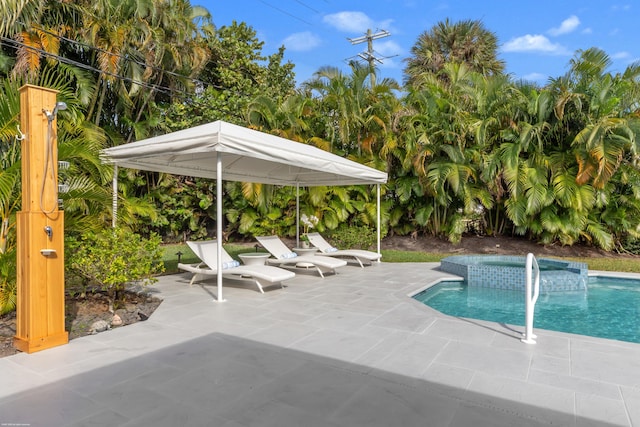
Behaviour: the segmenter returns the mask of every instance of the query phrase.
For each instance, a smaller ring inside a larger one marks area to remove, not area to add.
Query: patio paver
[[[189,274],[165,276],[151,289],[165,300],[148,321],[73,340],[69,344],[32,354],[20,354],[0,359],[0,424],[23,424],[33,426],[288,426],[549,426],[640,426],[640,345],[541,330],[537,330],[538,345],[522,344],[518,335],[523,328],[445,316],[409,298],[408,294],[447,274],[437,270],[438,263],[381,264],[363,269],[350,265],[323,279],[299,273],[283,290],[275,286],[262,295],[249,285],[225,285],[225,303],[215,303],[215,281],[189,287]]]

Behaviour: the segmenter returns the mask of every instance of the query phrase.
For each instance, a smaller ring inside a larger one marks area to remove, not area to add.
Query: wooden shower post
[[[56,121],[53,115],[57,91],[25,84],[20,90],[21,116],[21,129],[26,136],[21,142],[22,164],[22,211],[17,213],[17,316],[14,346],[20,351],[31,353],[68,343],[68,334],[65,330],[64,265],[64,213],[58,210],[58,163],[56,129]]]

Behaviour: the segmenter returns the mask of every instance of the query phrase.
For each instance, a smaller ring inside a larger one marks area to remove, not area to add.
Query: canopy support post
[[[219,150],[216,154],[216,229],[217,255],[217,263],[216,267],[218,274],[216,275],[217,279],[217,302],[224,302],[222,287],[223,278],[222,271],[222,241],[223,239],[222,222],[222,154]]]
[[[381,215],[380,198],[381,200],[380,193],[380,184],[376,184],[377,209],[377,252],[379,256],[381,253]],[[378,258],[377,262],[381,262],[380,261],[381,258]]]
[[[299,243],[300,233],[300,215],[299,198],[300,196],[299,191],[299,187],[300,187],[298,182],[296,182],[296,247],[300,247],[300,241]]]
[[[118,187],[118,168],[117,164],[114,164],[113,176],[112,183],[112,228],[116,228],[117,224],[118,204],[117,185]]]

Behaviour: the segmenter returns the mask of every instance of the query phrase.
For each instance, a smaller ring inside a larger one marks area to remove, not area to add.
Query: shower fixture
[[[61,102],[57,102],[52,112],[43,109],[43,112],[47,118],[49,122],[52,122],[55,118],[57,114],[58,111],[67,109],[67,106],[65,102],[59,101]]]

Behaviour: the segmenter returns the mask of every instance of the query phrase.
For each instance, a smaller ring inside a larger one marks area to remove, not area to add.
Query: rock
[[[123,321],[121,317],[117,314],[114,314],[114,315],[111,321],[111,326],[113,326],[115,327],[123,325]]]
[[[89,329],[89,334],[96,334],[100,332],[106,331],[111,329],[111,327],[109,323],[103,320],[98,320],[92,324],[90,330]]]

